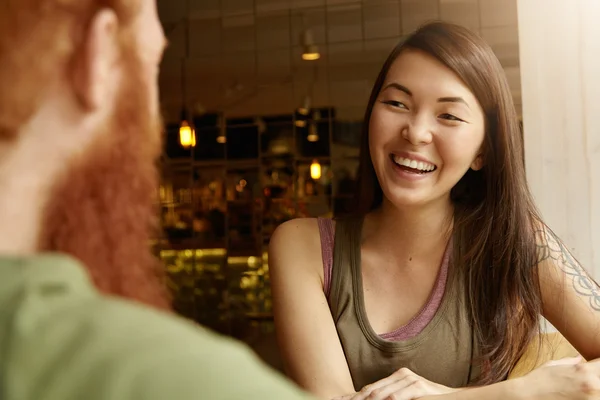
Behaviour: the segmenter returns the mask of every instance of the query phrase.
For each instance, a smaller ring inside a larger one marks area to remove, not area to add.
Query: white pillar
[[[526,166],[529,183],[536,201],[545,220],[565,242],[586,269],[600,280],[600,0],[518,0],[518,19]]]

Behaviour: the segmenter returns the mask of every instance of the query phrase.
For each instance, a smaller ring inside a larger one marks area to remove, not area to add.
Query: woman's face
[[[397,207],[423,205],[436,201],[449,199],[450,191],[471,167],[476,170],[482,168],[481,150],[484,137],[484,113],[476,98],[458,76],[436,59],[421,51],[409,49],[403,51],[391,66],[374,106],[369,124],[369,145],[372,162],[385,197]]]

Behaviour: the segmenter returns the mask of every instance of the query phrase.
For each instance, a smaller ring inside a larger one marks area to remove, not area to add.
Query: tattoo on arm
[[[600,312],[600,287],[589,275],[586,270],[582,267],[558,237],[552,231],[543,229],[536,232],[538,247],[538,263],[549,259],[553,260],[572,281],[573,286],[576,292],[582,296],[589,299],[590,305],[593,310]]]

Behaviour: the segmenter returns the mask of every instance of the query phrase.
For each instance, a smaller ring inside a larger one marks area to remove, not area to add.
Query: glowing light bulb
[[[310,175],[313,180],[319,180],[321,177],[321,166],[318,161],[319,160],[314,160],[310,167]]]
[[[194,147],[196,146],[196,142],[195,131],[191,127],[188,122],[184,120],[181,124],[179,131],[179,135],[180,141],[181,146],[185,148]]]

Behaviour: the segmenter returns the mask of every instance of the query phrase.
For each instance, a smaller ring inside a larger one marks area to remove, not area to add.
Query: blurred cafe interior
[[[387,54],[401,39],[427,20],[443,20],[462,24],[480,33],[491,45],[506,71],[517,107],[521,113],[521,94],[516,0],[158,0],[160,17],[170,44],[161,67],[160,90],[166,137],[161,163],[162,179],[160,190],[162,236],[156,239],[157,252],[166,266],[177,312],[210,328],[245,341],[275,367],[280,367],[274,353],[267,247],[271,233],[281,222],[298,217],[334,217],[348,211],[353,199],[363,116],[370,90]]]

